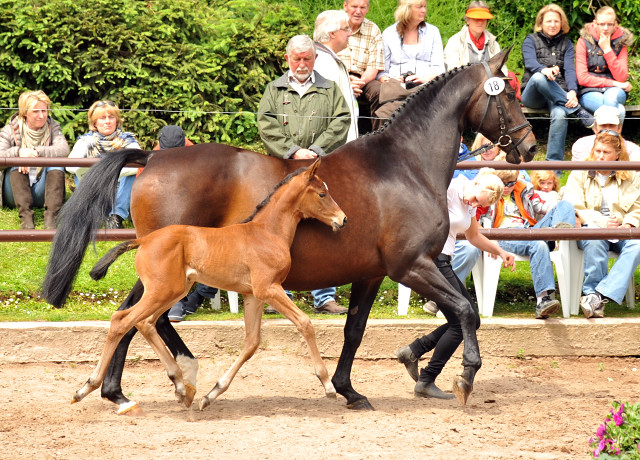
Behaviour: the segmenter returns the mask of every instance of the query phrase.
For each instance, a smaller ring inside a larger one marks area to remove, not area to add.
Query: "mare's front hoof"
[[[190,408],[193,402],[196,393],[196,389],[193,385],[189,384],[185,384],[186,389],[186,393],[184,397],[183,404],[184,402],[185,407]]]
[[[461,376],[459,376],[454,380],[453,387],[453,392],[461,405],[465,406],[469,396],[473,390],[473,386],[465,379]]]
[[[363,411],[373,411],[375,410],[371,404],[369,402],[367,398],[363,398],[363,399],[358,400],[353,403],[349,404],[347,404],[347,408],[349,409]]]

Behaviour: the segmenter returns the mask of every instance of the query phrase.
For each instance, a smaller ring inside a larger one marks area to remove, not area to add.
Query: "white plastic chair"
[[[231,291],[227,291],[230,307],[231,313],[239,313],[239,308],[238,293]],[[221,302],[220,295],[221,290],[219,288],[215,296],[211,301],[212,308],[216,310],[220,310],[221,306]]]
[[[564,317],[568,318],[572,315],[579,315],[579,305],[584,277],[584,255],[582,250],[578,248],[576,240],[560,240],[559,249],[550,253],[551,259],[556,268],[561,303]],[[502,260],[498,259],[493,259],[488,254],[484,253],[472,270],[478,302],[478,306],[480,314],[488,317],[492,316]],[[635,288],[633,279],[631,279],[627,290],[626,301],[629,308],[635,308]],[[516,261],[528,261],[529,257],[521,256],[516,256]],[[608,258],[618,258],[618,253],[610,252]]]
[[[580,313],[579,303],[580,297],[582,294],[582,288],[584,277],[584,254],[582,250],[578,249],[576,243],[576,253],[572,253],[571,258],[571,263],[570,267],[572,279],[579,279],[576,283],[577,296],[577,300],[570,304],[571,314],[576,315]],[[625,298],[628,308],[633,309],[635,308],[635,283],[633,275],[629,282]],[[609,259],[617,259],[620,254],[610,251],[608,252]]]

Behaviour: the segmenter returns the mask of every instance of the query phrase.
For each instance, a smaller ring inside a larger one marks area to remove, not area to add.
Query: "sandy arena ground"
[[[362,458],[533,459],[588,458],[588,440],[605,417],[613,399],[635,401],[640,380],[639,358],[494,358],[486,356],[467,407],[460,407],[456,400],[446,401],[419,399],[413,396],[413,382],[395,359],[355,360],[352,376],[355,389],[368,396],[376,411],[359,413],[346,409],[344,398],[326,399],[307,357],[279,350],[261,349],[241,370],[228,391],[203,412],[178,406],[173,397],[173,389],[159,361],[128,362],[124,377],[125,394],[136,400],[147,414],[143,417],[117,416],[115,405],[101,399],[97,390],[75,406],[69,404],[72,395],[88,379],[93,364],[54,363],[2,364],[0,368],[0,400],[4,401],[0,419],[0,443],[3,459],[69,459],[93,457],[111,459],[186,458],[195,459],[228,458]],[[233,354],[222,354],[213,359],[201,359],[196,403],[233,361]],[[460,360],[455,356],[438,381],[447,390],[455,373],[460,371]],[[325,360],[331,374],[335,369],[336,359]]]

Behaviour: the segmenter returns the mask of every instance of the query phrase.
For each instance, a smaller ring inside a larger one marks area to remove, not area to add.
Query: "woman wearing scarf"
[[[118,107],[112,101],[97,101],[88,109],[88,116],[89,132],[79,137],[70,154],[69,158],[97,158],[116,150],[128,148],[141,149],[134,134],[122,130],[122,121]],[[123,228],[123,221],[128,218],[129,214],[131,192],[137,169],[133,168],[123,168],[120,174],[119,185],[116,197],[115,207],[112,211],[106,223],[106,228]],[[77,184],[89,168],[68,167],[67,171],[75,174],[75,180]]]
[[[0,157],[67,157],[69,150],[67,141],[62,133],[60,125],[49,116],[51,101],[43,91],[22,92],[18,101],[18,113],[12,116],[8,124],[0,130]],[[5,171],[0,171],[0,183],[2,187],[2,196],[0,204],[10,207],[17,207],[21,222],[20,229],[34,229],[33,207],[44,207],[44,228],[56,229],[55,215],[63,204],[65,192],[64,167],[35,167],[21,166],[11,168]]]
[[[451,37],[448,41],[444,50],[444,54],[445,64],[448,70],[466,65],[487,61],[496,54],[500,52],[500,47],[496,40],[495,36],[486,30],[489,20],[494,17],[491,13],[487,4],[481,1],[472,1],[466,9],[464,19],[466,24],[461,31]],[[506,67],[503,70],[506,76]]]
[[[577,79],[580,86],[579,95],[580,104],[588,110],[594,112],[602,105],[616,107],[619,112],[619,117],[622,122],[625,116],[624,104],[632,87],[628,79],[628,52],[627,47],[633,44],[633,34],[628,30],[618,26],[616,13],[613,8],[607,6],[599,9],[596,13],[594,23],[587,24],[581,31],[576,47],[576,65]]]
[[[579,105],[577,95],[578,87],[574,62],[575,52],[572,42],[565,36],[569,31],[568,21],[562,8],[554,4],[545,5],[538,13],[534,29],[535,33],[527,35],[523,43],[522,48],[525,70],[522,82],[522,103],[528,108],[546,108],[550,111],[551,121],[548,138],[546,160],[564,161],[566,135],[569,116],[577,117],[587,129],[593,125],[593,116]]]

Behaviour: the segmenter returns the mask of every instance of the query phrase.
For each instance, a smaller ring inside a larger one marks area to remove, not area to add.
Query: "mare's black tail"
[[[138,240],[131,240],[120,244],[117,246],[110,249],[94,266],[90,273],[92,279],[97,281],[104,278],[110,266],[118,257],[124,253],[137,248],[139,245]]]
[[[69,293],[80,266],[89,242],[95,240],[95,234],[109,214],[114,205],[120,170],[128,163],[146,164],[151,152],[135,149],[127,149],[109,153],[89,169],[80,182],[78,187],[69,200],[61,209],[58,221],[58,226],[49,255],[46,274],[41,289],[41,296],[52,305],[59,308],[63,305]]]

